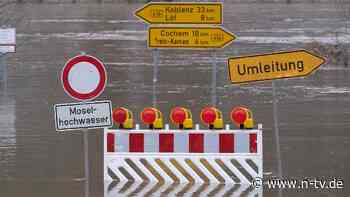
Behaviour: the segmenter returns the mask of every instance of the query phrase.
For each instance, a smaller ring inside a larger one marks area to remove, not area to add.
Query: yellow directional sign
[[[143,7],[139,9],[135,13],[135,15],[148,23],[153,24],[222,24],[222,3],[148,3]]]
[[[235,39],[234,35],[220,27],[166,27],[150,27],[149,30],[148,42],[148,46],[152,48],[214,48],[222,48],[224,47]]]
[[[307,76],[315,70],[321,65],[325,63],[325,59],[309,52],[305,50],[299,50],[297,51],[283,52],[268,54],[257,55],[242,57],[238,57],[230,58],[228,61],[229,76],[232,83],[243,83],[248,82],[268,80],[285,78],[300,77]]]

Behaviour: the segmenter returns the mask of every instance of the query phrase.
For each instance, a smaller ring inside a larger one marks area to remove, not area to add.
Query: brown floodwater
[[[225,122],[230,122],[228,115],[233,106],[246,105],[253,111],[256,122],[264,124],[264,168],[265,178],[279,175],[279,163],[284,178],[304,179],[306,177],[330,179],[335,178],[344,180],[344,188],[335,190],[308,189],[300,190],[284,190],[280,193],[275,189],[264,188],[264,196],[349,196],[350,170],[349,166],[350,158],[350,69],[341,65],[327,63],[308,77],[276,81],[279,124],[279,144],[277,144],[273,127],[272,94],[271,81],[241,85],[232,85],[228,79],[226,62],[228,57],[304,48],[304,44],[315,41],[324,44],[341,44],[348,48],[350,42],[348,12],[350,5],[330,3],[317,4],[305,3],[292,4],[262,3],[231,3],[227,0],[224,4],[224,27],[239,38],[224,49],[210,50],[159,50],[159,69],[156,87],[157,106],[167,118],[171,107],[178,105],[186,106],[192,110],[195,122],[199,123],[199,113],[201,108],[211,104],[211,71],[214,55],[218,65],[216,94],[217,106],[223,111]],[[110,99],[114,106],[127,106],[136,114],[145,107],[152,105],[153,58],[154,50],[146,48],[146,25],[132,15],[134,10],[144,5],[139,3],[71,4],[28,4],[10,5],[4,18],[15,18],[7,23],[17,26],[17,53],[5,55],[6,71],[0,69],[1,79],[6,75],[7,80],[0,80],[0,196],[84,196],[85,187],[84,174],[83,136],[80,131],[59,133],[55,132],[53,105],[58,103],[75,102],[65,94],[59,78],[60,72],[66,60],[82,52],[99,57],[106,64],[108,75],[108,85],[98,100]],[[89,161],[90,167],[89,196],[103,196],[108,189],[113,192],[110,196],[126,196],[139,187],[136,183],[132,185],[117,184],[104,186],[103,175],[103,152],[102,129],[89,130]],[[174,185],[177,196],[206,195],[212,196],[224,194],[230,196],[243,190],[240,186],[218,185]],[[167,191],[166,185],[157,189]],[[250,192],[245,188],[242,196]],[[152,185],[142,186],[152,190]],[[279,145],[281,153],[276,152]],[[133,194],[140,195],[146,191]],[[138,123],[140,117],[135,117]]]

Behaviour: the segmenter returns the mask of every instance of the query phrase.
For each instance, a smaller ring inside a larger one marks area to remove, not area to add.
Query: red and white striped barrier
[[[257,177],[262,177],[263,166],[262,126],[260,124],[258,129],[244,130],[232,130],[228,129],[218,130],[202,130],[198,129],[188,130],[121,130],[105,129],[104,134],[104,181],[151,182],[169,183],[173,182],[184,183],[219,183],[250,184],[253,179]]]
[[[150,152],[157,153],[230,153],[240,152],[241,153],[257,153],[257,133],[253,132],[245,131],[233,133],[232,131],[227,131],[223,130],[217,131],[205,131],[201,130],[197,131],[196,130],[186,131],[173,130],[163,131],[144,130],[132,131],[118,130],[120,131],[113,131],[107,132],[107,152],[111,153],[112,152],[143,152],[148,153]]]

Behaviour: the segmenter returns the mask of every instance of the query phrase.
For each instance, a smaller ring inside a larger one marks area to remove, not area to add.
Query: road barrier
[[[201,184],[205,183],[216,184],[232,184],[249,185],[255,177],[262,177],[263,166],[262,127],[260,124],[258,129],[242,130],[230,130],[226,125],[226,129],[218,130],[203,130],[199,129],[187,130],[172,130],[168,129],[154,130],[136,130],[104,129],[104,180],[110,182],[114,181],[121,182],[141,182],[165,184],[172,183],[184,184],[182,183]]]

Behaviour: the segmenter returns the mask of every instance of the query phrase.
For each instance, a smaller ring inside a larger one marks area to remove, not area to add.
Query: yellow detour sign
[[[149,3],[135,12],[135,15],[148,23],[153,24],[222,24],[222,3]]]
[[[236,38],[232,33],[226,31],[220,27],[194,27],[196,28],[188,27],[150,27],[149,30],[148,42],[148,46],[152,48],[222,48]]]
[[[242,57],[238,57],[230,58],[228,61],[229,76],[232,83],[240,83],[258,81],[287,78],[307,76],[315,70],[321,65],[325,62],[325,59],[309,52],[305,50],[299,50],[297,51],[283,52],[268,54],[257,55]]]

